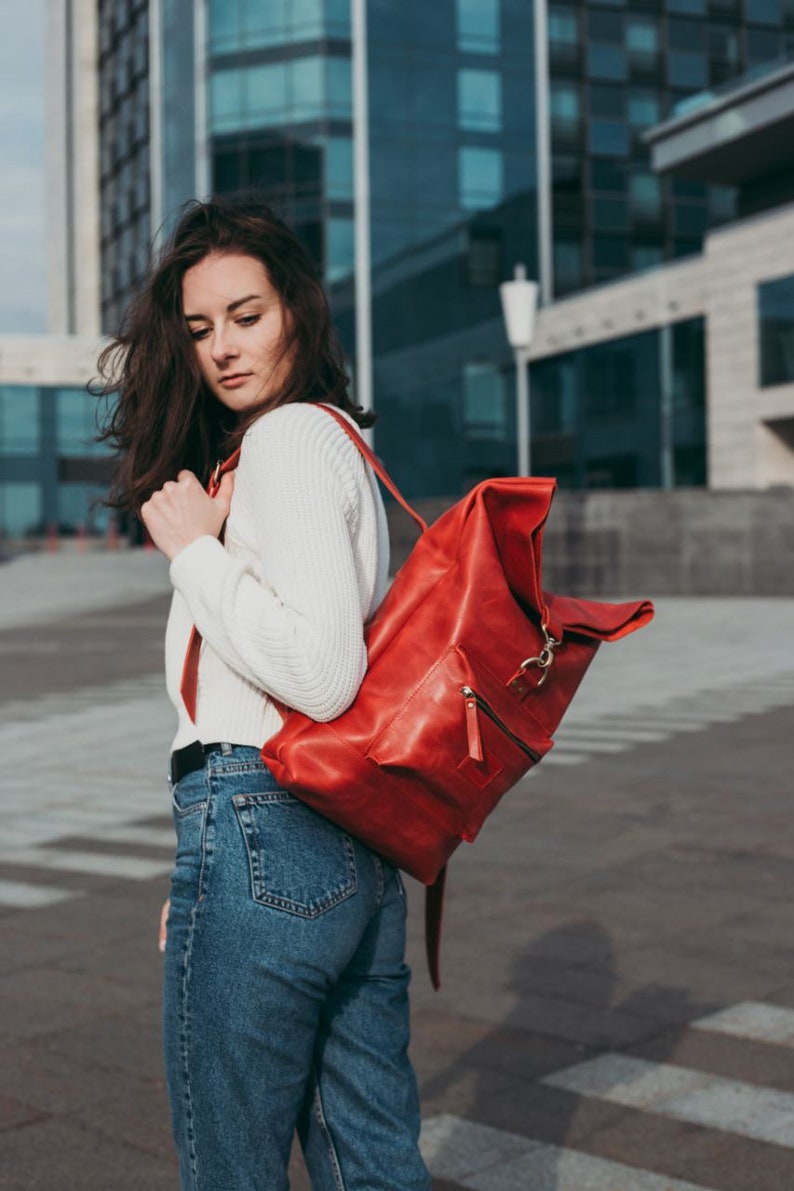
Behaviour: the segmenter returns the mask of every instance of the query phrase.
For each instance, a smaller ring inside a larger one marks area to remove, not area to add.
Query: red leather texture
[[[297,711],[289,712],[281,729],[262,747],[262,758],[283,786],[425,884],[432,884],[458,845],[472,841],[501,798],[553,745],[552,737],[601,641],[617,639],[647,623],[654,612],[650,603],[607,604],[561,598],[542,591],[540,569],[542,533],[555,485],[552,479],[495,479],[478,485],[428,529],[419,540],[366,630],[369,669],[352,707],[330,723],[316,723]],[[530,665],[517,685],[511,685],[524,660],[540,657],[545,643],[542,621],[559,644],[542,685],[543,669]]]

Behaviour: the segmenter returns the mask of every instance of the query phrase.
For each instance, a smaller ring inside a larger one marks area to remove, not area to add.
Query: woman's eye
[[[202,328],[190,331],[190,337],[195,341],[203,339],[207,336],[208,332],[208,328]]]
[[[239,325],[246,326],[251,326],[257,323],[261,316],[258,314],[251,314],[249,315],[245,315],[237,320]]]

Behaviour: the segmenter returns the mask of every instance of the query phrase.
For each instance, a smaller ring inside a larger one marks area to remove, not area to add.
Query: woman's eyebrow
[[[261,299],[261,295],[255,294],[249,294],[228,304],[225,312],[230,313],[251,300]],[[201,314],[186,315],[186,321],[210,321],[209,316]]]

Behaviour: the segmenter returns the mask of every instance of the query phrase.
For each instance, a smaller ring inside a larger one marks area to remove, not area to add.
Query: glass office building
[[[538,148],[536,142],[534,12],[527,0],[370,0],[367,6],[373,379],[377,448],[408,496],[458,495],[478,479],[515,470],[513,364],[502,326],[498,287],[519,260],[538,276]],[[113,111],[133,125],[145,112],[136,81],[144,78],[143,8],[158,31],[156,79],[150,81],[151,210],[144,210],[145,170],[132,164],[147,142],[122,132],[123,152],[105,145],[102,161],[114,161],[103,202],[107,330],[118,316],[121,289],[135,289],[144,241],[192,193],[255,187],[296,229],[322,271],[351,369],[356,374],[351,0],[209,0],[206,9],[187,0],[101,0],[105,32],[100,66],[109,75],[124,60],[126,88],[103,104],[103,139],[114,142]],[[673,0],[549,1],[547,47],[551,143],[549,182],[553,232],[551,289],[557,297],[699,250],[705,229],[734,212],[733,192],[662,179],[651,172],[641,134],[682,99],[782,47],[794,17],[775,0]],[[572,486],[659,484],[659,465],[650,461],[649,427],[664,424],[671,351],[685,352],[697,386],[703,389],[703,335],[678,328],[674,333],[648,331],[617,344],[591,347],[533,366],[533,466]],[[705,418],[688,406],[676,414],[675,478],[684,484],[705,482]],[[642,383],[635,403],[604,390],[629,378]],[[126,162],[142,189],[139,200],[115,178]],[[602,433],[595,409],[603,405],[610,429]],[[587,389],[598,378],[598,397]]]
[[[98,0],[99,32],[98,61],[99,107],[101,303],[100,322],[104,333],[115,333],[129,299],[146,274],[152,230],[151,209],[151,159],[149,41],[149,6],[146,0]]]
[[[691,95],[714,88],[794,48],[794,5],[783,0],[632,0],[549,0],[550,103],[553,159],[554,291],[557,296],[699,251],[705,231],[733,217],[737,206],[735,189],[661,177],[651,170],[649,150],[641,134],[679,111]]]

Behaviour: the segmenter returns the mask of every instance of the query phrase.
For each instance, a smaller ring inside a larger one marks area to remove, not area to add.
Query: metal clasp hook
[[[562,643],[551,636],[546,625],[542,623],[541,628],[544,635],[544,644],[539,655],[527,659],[520,664],[519,671],[524,671],[531,667],[538,667],[542,672],[535,689],[539,689],[547,679],[550,668],[554,660],[554,650]]]

